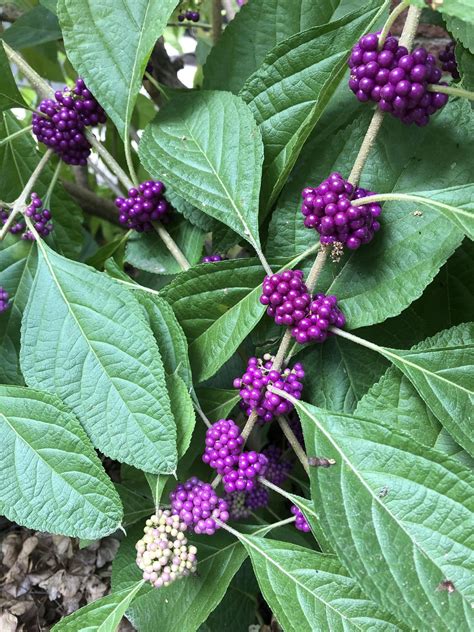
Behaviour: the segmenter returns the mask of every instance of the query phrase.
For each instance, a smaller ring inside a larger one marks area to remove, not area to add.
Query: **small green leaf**
[[[67,54],[77,72],[84,78],[88,87],[104,108],[115,124],[122,138],[126,136],[137,97],[141,87],[146,65],[155,42],[162,34],[168,19],[176,4],[176,0],[125,0],[104,6],[103,0],[59,0],[57,8]]]
[[[178,374],[174,373],[166,376],[166,382],[172,410],[176,424],[177,438],[177,445],[178,459],[182,458],[188,449],[190,444],[196,420],[195,416],[193,403],[186,385],[182,378]]]
[[[470,0],[429,0],[428,4],[434,9],[440,11],[443,15],[458,18],[472,27],[474,24],[474,7]],[[409,3],[422,8],[426,6],[426,2],[423,0],[409,0]]]
[[[162,108],[153,122],[146,128],[139,146],[140,157],[145,167],[153,176],[162,178],[183,195],[185,199],[207,214],[224,223],[250,242],[257,251],[260,247],[258,228],[258,210],[263,148],[261,137],[251,112],[241,99],[227,92],[208,91],[184,93],[172,99]]]
[[[143,580],[123,590],[105,596],[79,609],[63,619],[53,626],[50,632],[116,632],[122,618],[130,605],[144,584]]]
[[[65,259],[41,243],[37,274],[22,323],[21,367],[27,384],[57,394],[72,408],[88,433],[95,446],[110,457],[154,473],[172,473],[176,466],[176,429],[167,393],[163,366],[145,314],[131,293],[112,279],[84,265]]]
[[[239,534],[239,538],[249,553],[263,596],[281,625],[287,632],[311,632],[315,630],[356,630],[394,632],[400,629],[395,620],[389,615],[378,609],[376,605],[367,598],[335,557],[318,553],[294,544]]]
[[[24,108],[26,104],[15,82],[7,56],[4,49],[3,45],[0,45],[0,110],[4,110],[16,107]]]
[[[131,236],[127,243],[126,252],[126,261],[136,268],[156,274],[172,275],[180,273],[182,270],[161,239],[154,231],[141,233],[136,233]],[[204,233],[197,227],[186,221],[180,221],[171,228],[167,227],[171,235],[191,265],[195,264],[200,260],[204,242]]]
[[[32,8],[17,19],[2,35],[5,42],[15,49],[20,49],[28,47],[32,47],[49,42],[59,40],[62,36],[57,17],[45,7],[41,6],[37,6]]]
[[[120,524],[122,513],[120,500],[104,470],[88,438],[77,420],[59,399],[54,396],[27,388],[0,386],[0,456],[2,464],[2,477],[0,487],[0,512],[11,520],[30,528],[77,537],[96,539],[114,532]]]
[[[471,579],[474,568],[472,549],[472,486],[474,478],[471,472],[457,461],[416,442],[410,436],[396,431],[380,417],[378,421],[325,411],[298,401],[295,405],[302,422],[308,456],[317,456],[335,460],[335,464],[326,469],[310,468],[312,495],[322,527],[338,556],[368,597],[412,628],[419,629],[448,629],[454,620],[460,629],[469,629],[473,592]],[[441,587],[445,581],[452,581],[456,591],[449,593]]]

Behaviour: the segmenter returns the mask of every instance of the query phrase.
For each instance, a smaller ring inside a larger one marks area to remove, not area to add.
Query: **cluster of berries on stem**
[[[140,232],[149,231],[153,229],[152,221],[162,221],[168,212],[170,207],[164,196],[165,190],[165,185],[160,181],[155,181],[149,180],[141,183],[138,187],[129,189],[127,198],[120,197],[116,198],[115,204],[119,210],[119,220],[122,225]]]
[[[260,301],[263,305],[267,305],[267,314],[274,319],[277,324],[289,326],[296,325],[305,315],[311,301],[311,297],[303,279],[303,272],[300,270],[288,270],[283,272],[271,275],[266,277],[263,283],[263,288]]]
[[[382,210],[379,203],[369,203],[358,206],[353,206],[350,200],[363,198],[376,194],[363,188],[355,187],[342,177],[341,173],[335,172],[315,188],[307,187],[301,192],[303,200],[301,210],[304,217],[304,225],[308,228],[314,228],[320,235],[320,242],[324,245],[339,243],[351,250],[356,250],[361,246],[370,242],[380,227],[379,218]]]
[[[443,72],[437,67],[435,57],[422,47],[417,47],[411,54],[406,47],[400,46],[396,37],[388,36],[381,48],[379,44],[379,34],[371,33],[363,36],[354,47],[348,62],[351,70],[349,86],[360,102],[372,101],[377,103],[380,110],[387,112],[400,119],[403,123],[423,126],[427,124],[431,115],[446,105],[448,98],[446,94],[428,90],[429,84],[446,85],[439,82]]]
[[[174,491],[170,495],[171,511],[177,515],[187,527],[192,529],[197,534],[203,534],[212,535],[220,527],[216,519],[226,523],[229,517],[227,504],[224,499],[219,498],[217,494],[211,485],[203,482],[196,477],[192,477],[183,484],[178,484]]]
[[[317,293],[311,303],[307,315],[292,329],[291,333],[298,343],[303,344],[310,342],[324,342],[330,333],[328,330],[330,326],[335,326],[342,329],[346,322],[344,315],[337,306],[337,297],[333,295],[326,295],[322,293]]]
[[[274,358],[269,354],[265,354],[263,359],[253,357],[249,359],[246,372],[240,378],[236,378],[233,383],[234,387],[240,389],[240,395],[242,399],[241,406],[249,416],[255,410],[261,423],[271,422],[275,416],[287,414],[293,408],[293,404],[286,399],[270,391],[267,387],[272,386],[284,391],[296,399],[300,399],[303,388],[302,380],[305,374],[303,367],[300,363],[296,363],[292,368],[286,368],[282,372],[273,368]]]
[[[186,10],[185,12],[178,15],[178,20],[179,22],[183,22],[186,20],[191,21],[195,23],[199,22],[200,18],[200,14],[198,11],[190,10]]]
[[[42,200],[37,193],[32,192],[30,203],[25,210],[25,215],[30,218],[38,234],[43,237],[47,237],[53,229],[51,221],[52,216],[49,209],[43,208],[43,204]],[[34,240],[35,236],[31,231],[26,229],[25,221],[22,219],[14,224],[9,228],[9,232],[13,234],[22,233],[21,238],[24,240]],[[9,214],[4,210],[0,210],[0,220],[4,225],[9,220]]]
[[[1,285],[0,288],[0,313],[4,312],[9,309],[10,305],[9,294]]]
[[[295,517],[295,527],[299,530],[305,532],[310,532],[310,527],[306,519],[300,509],[295,505],[291,505],[291,512]]]
[[[32,117],[33,131],[39,141],[55,151],[65,163],[73,165],[85,165],[90,152],[90,145],[85,134],[85,127],[93,126],[106,121],[105,112],[85,85],[83,79],[78,78],[73,89],[66,87],[61,91],[56,91],[54,99],[45,99],[40,103],[39,112],[35,112]]]
[[[224,260],[223,256],[219,254],[212,254],[214,255],[210,255],[202,257],[201,262],[202,263],[210,263],[219,262]]]
[[[152,515],[146,522],[144,530],[145,535],[136,543],[136,563],[143,572],[143,579],[149,582],[152,586],[157,588],[169,585],[173,582],[195,572],[197,565],[197,550],[195,546],[189,545],[185,535],[187,528],[186,524],[180,520],[179,516],[167,510],[158,510],[156,514]]]
[[[454,80],[460,79],[460,74],[458,68],[457,61],[455,55],[455,41],[450,41],[446,46],[444,50],[439,53],[439,59],[441,63],[442,70],[445,72],[449,72]]]

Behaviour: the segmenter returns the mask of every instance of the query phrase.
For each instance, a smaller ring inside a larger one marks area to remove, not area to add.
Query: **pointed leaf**
[[[65,259],[42,244],[37,273],[22,325],[21,365],[27,384],[58,394],[75,412],[97,448],[111,457],[151,472],[171,473],[176,467],[176,430],[166,389],[164,369],[145,315],[130,292],[108,277],[87,266]]]
[[[469,629],[473,591],[471,578],[474,567],[472,551],[473,515],[472,485],[474,481],[472,473],[453,459],[417,443],[409,436],[395,431],[383,422],[324,411],[305,403],[295,402],[303,426],[308,456],[317,456],[334,459],[336,463],[327,469],[310,468],[313,501],[322,526],[336,553],[369,598],[414,629],[444,629],[454,620],[460,628]],[[455,587],[454,593],[442,589],[444,581],[451,581]]]
[[[351,48],[379,17],[387,5],[381,0],[371,0],[357,11],[333,22],[305,30],[282,42],[269,52],[260,68],[248,79],[240,93],[249,106],[259,126],[265,146],[265,160],[262,184],[262,196],[266,210],[270,208],[285,183],[303,145],[328,103],[345,73],[347,60]]]
[[[77,420],[58,398],[45,393],[21,387],[0,387],[0,457],[2,464],[2,477],[0,485],[0,513],[12,520],[30,528],[77,537],[97,539],[115,531],[120,524],[122,513],[120,500],[104,470],[89,440]]]
[[[258,210],[263,148],[261,137],[250,110],[240,98],[225,92],[207,91],[181,94],[170,101],[162,108],[153,122],[146,128],[139,146],[140,157],[147,170],[155,177],[162,177],[176,190],[180,190],[185,199],[209,215],[224,223],[248,241],[258,250],[260,246],[258,230]]]
[[[104,4],[103,0],[59,0],[57,9],[68,57],[76,70],[85,80],[88,87],[104,108],[115,124],[122,138],[126,136],[137,97],[141,87],[146,65],[154,45],[163,32],[169,17],[176,5],[176,0],[124,0],[119,3]]]
[[[138,581],[129,588],[105,596],[83,607],[64,618],[51,628],[51,632],[116,632],[122,618],[135,597],[143,586],[143,581]]]
[[[25,107],[25,102],[17,86],[12,73],[10,65],[3,46],[0,46],[0,109],[2,110],[9,109],[13,107]]]
[[[61,32],[56,15],[43,6],[36,6],[24,13],[2,34],[2,38],[12,47],[16,49],[38,46],[45,43],[55,41],[61,38]]]
[[[392,617],[379,610],[376,605],[368,600],[354,581],[334,556],[325,555],[296,545],[274,540],[266,540],[260,537],[240,534],[239,538],[249,553],[263,596],[283,628],[289,632],[311,632],[315,630],[348,631],[357,630],[395,632],[400,629]]]

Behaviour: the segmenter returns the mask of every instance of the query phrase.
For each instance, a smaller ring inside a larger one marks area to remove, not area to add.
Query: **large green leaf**
[[[139,147],[140,156],[144,165],[153,176],[163,178],[176,190],[180,190],[185,199],[209,215],[224,223],[252,244],[257,251],[260,247],[258,228],[258,210],[263,150],[262,140],[250,110],[240,98],[226,92],[205,91],[182,94],[172,99],[162,108],[153,122],[146,128]]]
[[[104,3],[103,0],[58,0],[58,14],[68,57],[76,70],[85,80],[88,87],[103,106],[115,124],[122,138],[126,137],[134,106],[141,86],[146,64],[156,41],[162,33],[169,17],[177,3],[176,0],[123,0],[119,3],[111,2]]]
[[[128,610],[127,617],[140,632],[156,632],[157,616],[159,616],[159,632],[194,632],[220,602],[224,596],[231,580],[240,567],[246,556],[245,549],[230,535],[219,530],[212,538],[202,537],[192,541],[198,548],[198,570],[195,575],[176,582],[165,588],[157,590],[147,585]],[[143,532],[141,528],[134,528],[122,543],[113,565],[112,585],[114,592],[128,587],[140,579],[141,574],[135,562],[136,552],[134,546]],[[150,612],[157,615],[150,617]]]
[[[263,64],[246,82],[240,93],[251,109],[259,126],[265,146],[265,159],[262,186],[262,198],[266,210],[270,208],[283,186],[306,140],[328,103],[345,73],[348,54],[360,36],[365,33],[378,18],[389,3],[379,0],[372,0],[355,12],[336,21],[304,31],[280,43],[266,56]]]
[[[0,199],[12,202],[19,196],[31,174],[39,162],[41,155],[37,150],[33,137],[28,134],[24,134],[19,137],[13,139],[0,146],[0,164],[2,175],[0,182]],[[54,229],[48,240],[67,257],[77,257],[81,250],[83,241],[82,220],[82,213],[60,184],[57,182],[51,195],[50,206]],[[12,134],[21,130],[23,126],[19,122],[10,112],[4,112],[0,124],[0,139],[4,139]],[[53,167],[48,164],[39,177],[35,186],[35,191],[43,198],[49,187],[54,173]]]
[[[120,500],[105,472],[90,442],[78,421],[57,397],[25,387],[8,387],[0,386],[0,456],[2,464],[2,475],[0,487],[0,512],[11,520],[30,528],[77,537],[97,539],[115,531],[120,524],[122,513]]]
[[[61,32],[56,15],[43,6],[36,6],[31,9],[22,15],[2,34],[2,38],[13,48],[20,49],[27,47],[33,47],[48,42],[55,41],[61,38]]]
[[[25,102],[14,80],[9,61],[7,57],[3,46],[0,44],[0,109],[3,110],[15,107],[25,107]]]
[[[260,537],[239,534],[239,538],[249,553],[263,596],[286,632],[311,632],[315,630],[348,631],[357,630],[395,632],[400,629],[391,616],[379,610],[377,606],[367,598],[335,557],[315,552],[297,545],[275,540],[266,540]]]
[[[348,255],[338,264],[329,264],[326,278],[322,280],[320,287],[338,296],[350,328],[374,324],[396,315],[409,306],[420,295],[461,241],[463,233],[440,213],[430,209],[421,210],[409,203],[384,203],[380,230],[370,245]],[[377,192],[414,192],[463,186],[472,181],[472,174],[466,166],[470,159],[469,149],[464,142],[466,133],[474,132],[474,122],[469,105],[461,102],[453,102],[432,121],[437,133],[423,129],[404,129],[392,117],[385,120],[365,168],[361,184],[365,188]],[[339,171],[347,178],[371,116],[367,113],[332,138],[329,149],[326,140],[323,148],[316,137],[309,142],[291,180],[282,196],[279,208],[273,216],[268,253],[288,254],[304,250],[317,238],[315,232],[304,228],[300,211],[300,193],[303,187],[317,185],[333,171]],[[288,250],[285,243],[293,241]]]
[[[444,331],[424,341],[410,350],[385,349],[383,353],[408,377],[430,409],[459,444],[460,444],[474,457],[474,442],[472,436],[472,425],[469,418],[474,401],[474,323],[467,323]]]
[[[111,457],[154,473],[172,473],[176,466],[176,429],[167,393],[163,366],[145,314],[129,291],[108,277],[85,265],[67,260],[42,244],[39,254],[38,270],[22,324],[21,366],[27,384],[58,394],[75,412],[97,448]]]
[[[336,464],[326,469],[311,468],[310,474],[313,500],[323,528],[335,551],[369,598],[414,629],[449,629],[454,620],[459,629],[469,629],[473,594],[472,577],[474,558],[472,554],[473,513],[472,486],[474,478],[471,472],[457,461],[418,443],[410,436],[393,430],[381,417],[379,422],[326,411],[297,401],[295,405],[302,421],[308,455],[335,459]],[[445,581],[453,582],[456,591],[449,593],[442,589]]]
[[[107,595],[85,606],[66,617],[53,626],[52,632],[116,632],[121,620],[129,606],[143,585],[143,580],[137,582],[130,587],[118,592]]]
[[[0,315],[0,383],[15,384],[24,384],[19,362],[20,344],[20,328],[22,314],[27,302],[35,270],[35,255],[31,242],[20,240],[12,235],[7,235],[5,239],[0,245],[0,284],[10,295],[10,308]]]
[[[172,275],[181,272],[181,268],[158,235],[154,232],[147,232],[143,233],[136,233],[127,241],[126,254],[126,261],[135,267],[156,274]],[[200,260],[204,242],[204,233],[197,227],[185,220],[174,225],[169,231],[171,235],[191,265],[195,264]]]
[[[257,70],[267,53],[278,43],[299,32],[329,21],[337,7],[341,4],[341,0],[291,0],[253,0],[242,7],[234,19],[228,25],[218,43],[212,48],[204,67],[204,88],[209,89],[229,90],[235,93],[239,91],[248,77]]]

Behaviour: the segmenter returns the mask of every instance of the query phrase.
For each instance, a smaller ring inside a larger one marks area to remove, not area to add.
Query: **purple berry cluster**
[[[272,385],[277,388],[283,390],[295,398],[300,399],[303,388],[304,369],[300,363],[295,364],[293,368],[288,368],[281,372],[273,369],[273,358],[267,353],[263,359],[253,357],[249,358],[247,369],[241,378],[236,378],[233,383],[234,387],[240,389],[240,394],[242,401],[241,405],[249,416],[255,409],[261,423],[272,421],[275,415],[286,414],[294,407],[289,401],[268,390],[268,386]]]
[[[305,532],[310,532],[310,527],[306,519],[300,509],[295,505],[291,505],[291,513],[296,517],[295,524],[296,529]]]
[[[291,333],[298,343],[303,344],[313,341],[323,343],[329,334],[328,329],[330,326],[343,327],[346,321],[344,315],[337,306],[337,300],[336,296],[332,295],[327,296],[322,293],[317,293],[311,303],[309,311],[305,317],[292,329]]]
[[[303,272],[300,270],[289,270],[275,274],[265,277],[263,284],[263,290],[260,299],[260,303],[267,306],[267,314],[274,319],[277,324],[291,326],[295,325],[304,317],[311,300],[311,297],[305,284],[303,278]]]
[[[455,55],[455,41],[450,41],[446,46],[444,50],[439,53],[439,59],[441,63],[442,71],[450,73],[453,79],[458,80],[460,77],[460,75]]]
[[[197,563],[196,555],[197,551],[196,547],[188,544],[185,534],[187,527],[185,523],[180,521],[180,517],[167,510],[158,510],[156,514],[152,515],[146,522],[144,530],[145,535],[136,543],[136,563],[143,572],[143,579],[148,582],[154,587],[158,588],[169,585],[173,582],[191,574],[196,571]]]
[[[206,432],[205,449],[202,460],[216,470],[218,474],[223,475],[234,466],[242,450],[244,442],[240,429],[234,421],[222,419],[212,425]]]
[[[245,492],[236,492],[229,494],[225,494],[224,499],[228,506],[229,515],[231,520],[236,521],[248,518],[250,515],[252,510],[247,504],[247,498],[248,494]]]
[[[208,263],[219,262],[224,260],[224,257],[219,254],[213,254],[215,255],[204,256],[201,260],[202,263]]]
[[[255,489],[257,477],[264,474],[267,463],[267,459],[263,454],[253,451],[248,452],[242,452],[238,457],[233,467],[226,472],[223,477],[224,490],[228,493],[239,491],[245,491],[249,492]]]
[[[12,234],[17,234],[25,230],[25,225],[24,221],[18,221],[9,228],[9,232]],[[7,222],[9,217],[9,213],[6,210],[2,209],[0,211],[0,221],[3,226]]]
[[[39,112],[35,112],[32,117],[33,131],[39,141],[55,151],[65,163],[75,165],[85,165],[90,152],[90,145],[85,135],[85,127],[105,123],[106,119],[105,112],[87,88],[83,80],[78,78],[73,89],[65,87],[63,91],[56,91],[54,99],[45,99],[40,103]]]
[[[26,208],[25,213],[26,216],[30,217],[34,224],[36,230],[40,236],[44,237],[48,236],[53,229],[52,223],[50,222],[51,218],[51,212],[47,209],[42,208],[43,204],[42,200],[34,191],[31,195],[30,205]],[[27,230],[22,234],[22,239],[29,240],[34,240],[35,238],[32,232]]]
[[[173,514],[177,514],[182,521],[197,534],[203,534],[212,535],[219,527],[215,520],[218,519],[223,522],[227,522],[229,517],[228,506],[224,499],[218,497],[212,486],[201,481],[197,477],[193,477],[183,484],[178,484],[174,491],[170,495],[171,509]]]
[[[9,309],[10,305],[9,295],[7,291],[1,286],[0,287],[0,313],[7,311]]]
[[[378,219],[382,210],[379,203],[370,203],[356,207],[351,204],[351,199],[358,199],[375,194],[359,187],[355,187],[343,178],[340,173],[334,172],[316,188],[307,187],[302,192],[303,203],[301,209],[304,218],[304,225],[308,228],[314,228],[320,235],[320,242],[325,245],[338,242],[350,249],[354,250],[371,241],[374,235],[381,227]]]
[[[265,478],[272,483],[279,486],[285,482],[292,468],[292,464],[288,461],[282,459],[282,450],[277,446],[273,444],[262,450],[262,454],[267,458],[267,464],[265,472]]]
[[[196,23],[199,22],[200,18],[200,12],[191,10],[187,10],[183,13],[178,15],[178,20],[179,22],[183,22],[184,20],[188,20]]]
[[[254,489],[246,493],[246,497],[245,502],[250,511],[253,511],[263,507],[267,506],[269,502],[269,493],[267,489],[263,486],[257,482],[254,487]]]
[[[360,102],[375,101],[381,111],[387,112],[400,119],[406,124],[427,125],[430,116],[447,104],[448,96],[442,93],[428,91],[428,85],[440,83],[442,72],[436,65],[436,58],[421,47],[414,49],[411,54],[406,47],[399,45],[397,38],[389,35],[379,51],[379,34],[371,33],[362,37],[354,47],[348,62],[351,72],[349,83],[350,88]]]
[[[119,219],[120,223],[127,227],[135,230],[139,232],[149,231],[153,229],[152,222],[161,220],[169,210],[169,204],[164,197],[165,185],[160,181],[150,181],[141,182],[138,188],[131,188],[128,192],[128,198],[116,198],[115,204],[119,210]]]

